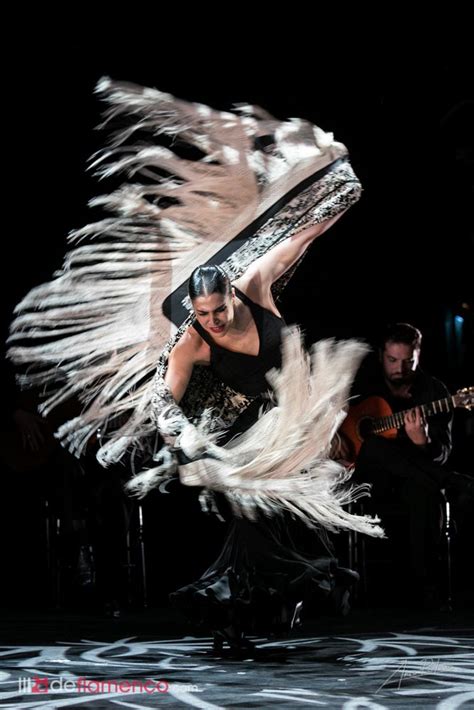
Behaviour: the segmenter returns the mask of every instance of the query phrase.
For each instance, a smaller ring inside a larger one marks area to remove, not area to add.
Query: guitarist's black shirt
[[[398,398],[394,396],[384,380],[380,364],[375,356],[366,358],[355,379],[351,392],[352,398],[351,403],[355,404],[370,396],[383,397],[395,413],[450,396],[446,387],[441,381],[425,372],[418,367],[416,371],[409,398]],[[428,434],[430,443],[426,446],[426,452],[432,460],[440,464],[444,464],[448,458],[452,448],[452,438],[451,434],[452,422],[452,413],[438,414],[428,418]],[[404,427],[397,431],[400,438],[408,439]]]

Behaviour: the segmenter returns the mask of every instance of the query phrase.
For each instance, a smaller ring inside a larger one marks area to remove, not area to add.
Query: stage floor
[[[309,623],[291,638],[279,639],[252,638],[258,645],[256,652],[233,657],[225,653],[220,657],[212,656],[211,638],[188,636],[171,610],[150,610],[125,614],[117,619],[59,611],[46,613],[3,611],[0,627],[0,707],[53,709],[66,707],[107,708],[195,707],[200,708],[278,708],[319,707],[352,710],[356,708],[436,708],[440,710],[474,707],[474,613],[466,610],[450,613],[405,612],[401,610],[354,610],[348,618]]]

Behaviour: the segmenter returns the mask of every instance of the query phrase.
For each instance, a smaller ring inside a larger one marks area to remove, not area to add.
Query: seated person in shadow
[[[368,505],[381,515],[389,537],[389,544],[396,545],[398,536],[405,534],[403,554],[405,568],[400,571],[400,586],[407,591],[408,601],[427,598],[436,586],[439,575],[439,547],[441,539],[441,491],[445,492],[460,515],[465,515],[467,509],[472,508],[474,497],[474,478],[450,470],[448,460],[452,447],[452,408],[450,395],[445,385],[419,367],[422,333],[415,327],[407,323],[396,323],[387,326],[380,340],[378,357],[370,357],[363,363],[355,380],[349,414],[340,431],[340,448],[338,456],[355,462],[354,481],[372,483],[372,499]],[[389,420],[391,438],[363,429],[367,417],[375,417],[375,428],[389,423],[379,421],[380,412],[372,397],[382,397],[396,417]],[[391,529],[390,519],[384,517],[383,506],[394,505],[404,516],[402,527]],[[421,405],[439,401],[431,417]],[[377,541],[379,547],[387,541]]]
[[[2,513],[0,517],[0,532],[4,579],[0,595],[0,602],[10,605],[42,606],[52,603],[59,606],[97,602],[107,610],[111,608],[114,616],[127,595],[126,584],[126,540],[130,502],[122,490],[123,480],[116,470],[104,470],[98,465],[92,452],[78,460],[58,443],[54,435],[55,429],[80,406],[72,400],[45,419],[38,414],[39,394],[35,389],[22,391],[15,385],[15,372],[8,361],[1,361],[1,371],[4,396],[0,416],[0,468],[2,476]]]

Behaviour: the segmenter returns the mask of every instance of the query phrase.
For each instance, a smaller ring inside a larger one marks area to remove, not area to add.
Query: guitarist
[[[387,326],[381,338],[377,361],[371,363],[368,358],[361,368],[354,384],[353,393],[362,400],[371,396],[383,397],[394,412],[405,411],[403,423],[395,438],[386,438],[373,434],[365,439],[356,460],[354,479],[372,483],[373,504],[396,501],[408,517],[409,548],[407,552],[410,579],[405,579],[422,597],[427,588],[434,586],[436,571],[437,544],[440,539],[439,508],[441,488],[471,496],[474,488],[474,479],[451,471],[445,466],[452,447],[452,413],[438,414],[425,421],[419,406],[449,396],[448,390],[441,381],[419,368],[422,334],[416,327],[407,323],[396,323]]]

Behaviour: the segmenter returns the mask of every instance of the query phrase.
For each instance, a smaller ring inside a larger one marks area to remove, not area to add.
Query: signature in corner
[[[412,660],[404,660],[385,680],[376,690],[376,694],[389,685],[395,684],[397,690],[401,689],[403,683],[409,679],[415,677],[421,677],[434,674],[446,673],[455,671],[455,669],[447,664],[441,663],[440,659],[433,659],[425,658],[420,663],[420,659]]]

